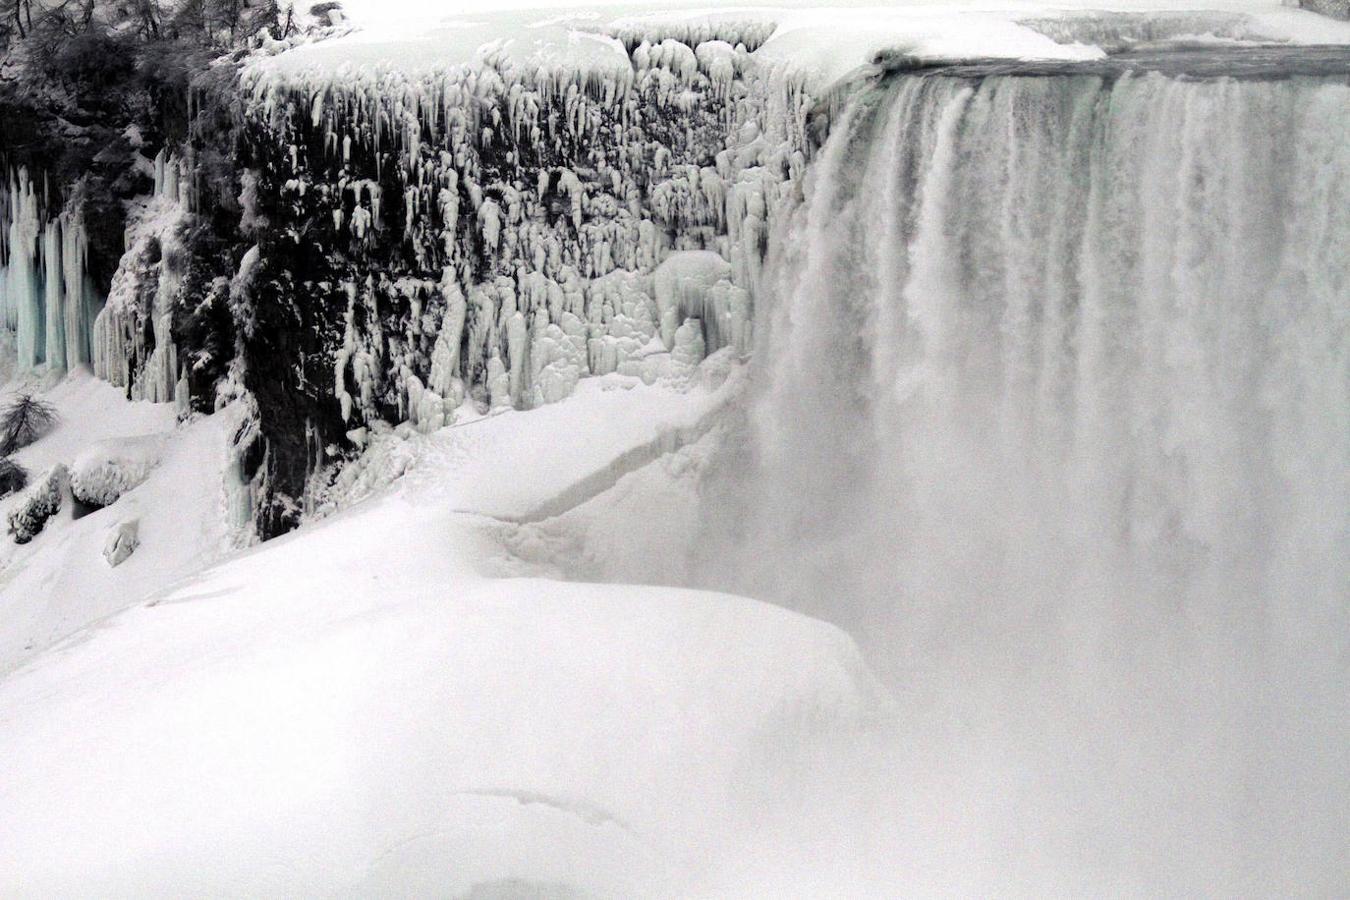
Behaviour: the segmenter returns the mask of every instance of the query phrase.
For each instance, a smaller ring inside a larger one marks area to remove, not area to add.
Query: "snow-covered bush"
[[[21,496],[16,506],[10,513],[8,519],[9,530],[18,544],[28,543],[42,530],[48,520],[59,511],[69,484],[69,473],[65,464],[57,464],[43,473]]]
[[[28,479],[27,472],[21,465],[6,457],[0,457],[0,499],[25,488]]]
[[[8,455],[38,439],[56,424],[58,416],[53,406],[29,394],[20,394],[0,411],[0,455]]]
[[[159,461],[164,440],[157,434],[100,441],[90,446],[77,457],[71,469],[70,482],[73,496],[83,503],[98,507],[108,506],[124,494],[142,483]]]

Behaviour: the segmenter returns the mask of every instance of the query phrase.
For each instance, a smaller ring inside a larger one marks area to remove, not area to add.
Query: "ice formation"
[[[191,208],[190,179],[183,176],[183,162],[173,153],[162,150],[154,160],[154,193],[129,216],[126,241],[127,249],[115,274],[106,304],[93,323],[93,362],[95,373],[116,386],[125,387],[130,397],[154,402],[185,401],[178,390],[184,377],[172,333],[173,317],[186,258],[180,243],[180,227]]]
[[[313,286],[341,297],[341,341],[333,348],[331,382],[344,419],[351,426],[389,416],[427,432],[451,421],[466,396],[492,408],[537,406],[567,397],[581,377],[618,371],[651,379],[686,370],[725,345],[746,352],[772,212],[800,178],[810,149],[806,124],[812,101],[799,85],[760,72],[740,31],[757,47],[755,27],[726,26],[719,34],[648,37],[621,31],[623,67],[564,67],[490,47],[473,63],[407,72],[389,68],[295,70],[259,64],[246,73],[251,115],[281,148],[267,176],[279,184],[294,223],[325,223],[341,276]]]
[[[79,201],[70,203],[64,211],[49,210],[49,192],[31,178],[26,167],[10,171],[0,181],[0,325],[14,333],[19,365],[28,370],[44,364],[58,372],[93,362],[91,329],[102,300],[86,268],[87,240]]]

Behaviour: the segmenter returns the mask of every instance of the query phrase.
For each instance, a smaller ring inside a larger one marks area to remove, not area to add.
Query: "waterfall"
[[[830,619],[855,633],[902,697],[902,739],[995,758],[1016,776],[997,788],[1011,797],[1035,777],[1004,838],[1037,843],[1036,813],[1077,833],[1063,839],[1078,862],[1130,870],[1151,890],[1336,889],[1339,822],[1347,804],[1347,644],[1350,586],[1350,86],[1344,76],[1201,80],[1140,72],[1042,77],[961,77],[940,72],[887,77],[854,99],[821,152],[805,202],[778,241],[756,337],[755,382],[734,502],[709,551],[714,581]]]

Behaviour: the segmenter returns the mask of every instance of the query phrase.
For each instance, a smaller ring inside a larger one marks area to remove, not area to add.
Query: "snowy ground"
[[[887,705],[848,637],[827,625],[742,598],[685,590],[488,577],[528,569],[498,543],[499,517],[530,518],[604,490],[647,454],[695,438],[723,395],[610,377],[588,380],[571,400],[528,413],[509,412],[407,439],[405,476],[327,519],[164,586],[217,551],[224,537],[192,523],[221,499],[229,412],[176,428],[159,469],[110,507],[76,521],[56,521],[28,547],[10,554],[3,587],[5,660],[28,660],[1,681],[0,880],[19,896],[282,893],[445,894],[562,885],[600,897],[674,894],[736,827],[738,797],[785,745],[800,746],[802,735],[852,733]],[[76,374],[49,391],[65,424],[24,453],[31,464],[73,457],[88,439],[174,428],[168,407],[119,402],[107,386]],[[142,547],[116,570],[101,558],[102,532],[125,504],[143,517]],[[69,631],[71,636],[34,658],[28,649]],[[138,560],[157,571],[154,579],[130,577]],[[385,449],[369,462],[376,469],[398,456]]]

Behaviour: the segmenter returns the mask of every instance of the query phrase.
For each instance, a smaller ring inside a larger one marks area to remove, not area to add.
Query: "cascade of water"
[[[856,100],[820,155],[809,200],[782,241],[756,349],[757,390],[747,424],[750,463],[730,546],[710,551],[713,580],[837,621],[862,639],[917,712],[938,707],[1005,737],[1012,725],[1100,762],[1064,764],[1112,794],[1122,817],[1167,791],[1218,860],[1273,839],[1241,864],[1273,872],[1272,847],[1299,830],[1303,862],[1333,859],[1336,809],[1344,802],[1350,547],[1350,88],[1342,78],[1192,80],[1131,74],[1045,78],[895,77]]]

